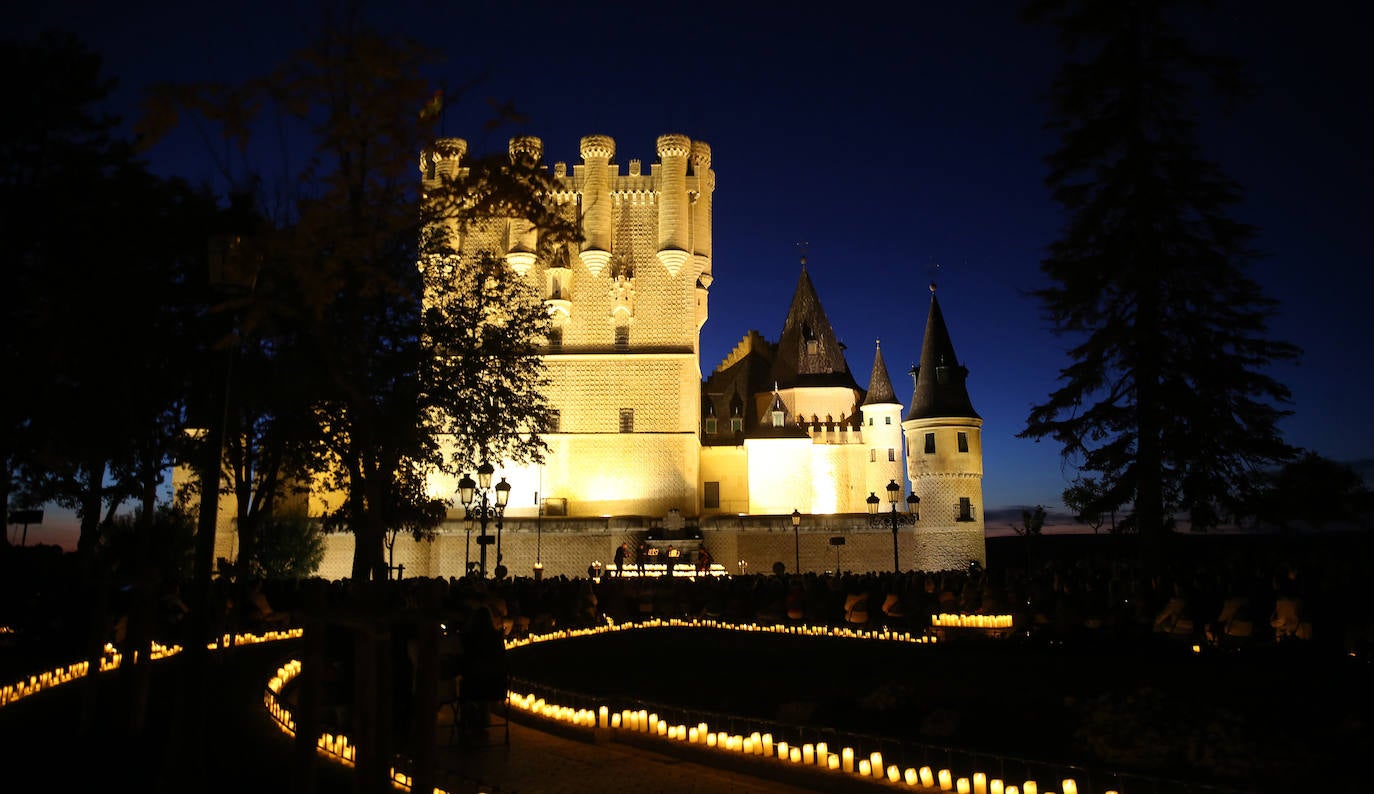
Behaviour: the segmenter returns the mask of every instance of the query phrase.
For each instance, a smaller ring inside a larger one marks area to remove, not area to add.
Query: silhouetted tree
[[[1097,506],[1104,495],[1102,485],[1096,478],[1078,477],[1062,493],[1062,500],[1066,507],[1073,511],[1075,521],[1089,525],[1096,534],[1106,519],[1105,515]],[[1115,509],[1109,511],[1112,523],[1111,532],[1116,533]]]
[[[1124,3],[1083,0],[1039,0],[1026,6],[1027,19],[1056,26],[1070,56],[1053,83],[1051,125],[1060,135],[1060,148],[1049,157],[1048,184],[1068,221],[1040,266],[1050,285],[1034,291],[1054,329],[1074,340],[1057,390],[1031,411],[1021,437],[1054,439],[1080,470],[1100,475],[1103,491],[1087,508],[1098,513],[1131,505],[1122,529],[1138,529],[1148,564],[1162,563],[1162,542],[1177,512],[1186,511],[1195,530],[1213,526],[1243,500],[1255,471],[1292,455],[1276,428],[1290,391],[1263,371],[1271,362],[1296,357],[1298,349],[1264,336],[1275,305],[1246,273],[1253,229],[1226,214],[1241,194],[1236,184],[1199,154],[1188,88],[1202,78],[1227,96],[1236,96],[1240,73],[1232,62],[1197,52],[1182,33],[1190,3],[1155,0]]]
[[[540,394],[542,366],[532,342],[542,336],[548,319],[541,303],[500,260],[460,261],[422,231],[491,216],[528,218],[545,230],[543,245],[574,237],[574,224],[553,214],[546,204],[556,187],[551,175],[532,164],[500,157],[466,159],[462,173],[445,176],[421,200],[416,162],[437,120],[420,110],[432,93],[421,72],[433,55],[415,42],[393,40],[344,21],[267,76],[238,86],[168,86],[146,121],[149,132],[175,121],[175,112],[190,108],[219,126],[233,140],[247,142],[260,113],[276,112],[287,127],[309,131],[311,152],[303,168],[291,176],[285,207],[257,237],[259,279],[272,287],[256,290],[243,307],[242,332],[288,342],[297,353],[288,376],[300,382],[319,455],[312,461],[321,481],[337,493],[328,506],[327,526],[350,530],[355,537],[354,581],[385,580],[387,531],[398,524],[424,533],[444,518],[447,498],[429,496],[419,485],[430,471],[455,472],[474,459],[535,460],[543,452],[539,436],[551,416]]]
[[[1331,525],[1345,523],[1367,526],[1374,508],[1374,495],[1353,467],[1308,451],[1263,479],[1263,484],[1249,512],[1261,521],[1272,522],[1285,532],[1291,532],[1302,526],[1319,531]]]

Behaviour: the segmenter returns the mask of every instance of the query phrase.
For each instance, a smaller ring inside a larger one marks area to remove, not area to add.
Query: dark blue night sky
[[[377,24],[443,50],[448,60],[434,77],[455,86],[485,72],[489,77],[447,111],[446,134],[467,138],[475,151],[502,150],[514,133],[543,137],[546,161],[577,162],[579,137],[599,132],[616,138],[618,163],[655,160],[655,137],[676,131],[711,144],[716,174],[714,274],[701,363],[709,372],[750,328],[776,340],[798,277],[800,242],[808,243],[808,269],[860,383],[866,383],[878,338],[901,400],[910,402],[907,368],[916,360],[933,276],[958,354],[970,371],[968,389],[984,422],[987,508],[1042,504],[1055,510],[1072,471],[1061,468],[1057,446],[1015,439],[1031,406],[1052,390],[1069,342],[1053,337],[1026,291],[1040,285],[1039,261],[1061,220],[1043,185],[1043,158],[1054,146],[1041,102],[1060,56],[1052,31],[1020,23],[1017,2],[820,4],[707,2],[651,4],[599,2],[404,2],[374,3]],[[1306,349],[1302,361],[1274,372],[1294,390],[1293,416],[1283,424],[1289,442],[1347,462],[1374,459],[1369,409],[1374,370],[1370,355],[1371,153],[1370,90],[1356,69],[1369,25],[1335,2],[1297,4],[1224,2],[1200,27],[1208,45],[1246,59],[1261,94],[1231,115],[1205,107],[1202,118],[1208,151],[1248,192],[1236,216],[1260,228],[1257,278],[1282,305],[1270,333]],[[213,6],[181,2],[51,2],[18,11],[17,34],[56,24],[76,32],[105,57],[109,73],[121,80],[113,108],[131,119],[144,87],[154,81],[238,80],[265,72],[305,38],[321,19],[319,2],[253,0]],[[151,153],[158,170],[214,180],[199,138],[177,136]],[[483,135],[488,96],[513,103],[530,121]]]

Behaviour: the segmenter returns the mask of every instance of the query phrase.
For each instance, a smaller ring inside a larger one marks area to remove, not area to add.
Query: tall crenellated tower
[[[445,229],[452,248],[464,256],[486,250],[497,253],[541,295],[554,323],[544,352],[551,383],[548,399],[557,413],[557,429],[545,438],[551,449],[542,467],[496,466],[513,486],[507,516],[533,516],[542,502],[547,516],[662,515],[675,508],[690,515],[697,509],[700,399],[699,333],[707,315],[707,300],[711,279],[711,195],[714,185],[709,145],[674,133],[656,139],[657,161],[645,172],[638,159],[629,160],[626,174],[616,162],[616,141],[605,134],[581,138],[578,164],[553,163],[553,175],[559,187],[551,198],[557,212],[581,223],[583,242],[565,247],[540,246],[539,231],[526,219],[491,218]],[[468,145],[460,139],[441,139],[422,154],[423,185],[430,189],[445,173],[461,178]],[[510,140],[510,156],[541,163],[545,151],[541,139],[523,136]]]
[[[982,487],[983,467],[981,437],[982,420],[973,409],[966,387],[967,369],[959,363],[932,285],[930,307],[925,329],[919,365],[912,371],[915,383],[912,404],[902,425],[906,441],[908,471],[914,492],[920,499],[920,518],[916,530],[918,567],[928,570],[961,569],[973,560],[986,565]]]
[[[880,341],[875,344],[875,357],[867,393],[861,408],[863,417],[862,434],[868,453],[865,475],[865,494],[876,494],[882,497],[889,482],[895,481],[905,489],[905,457],[903,452],[902,407],[897,399],[882,355]]]

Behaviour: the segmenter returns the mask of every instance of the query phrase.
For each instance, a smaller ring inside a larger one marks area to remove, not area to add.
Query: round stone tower
[[[908,474],[915,494],[920,498],[920,517],[916,526],[916,568],[926,570],[965,569],[971,561],[986,565],[982,487],[983,470],[981,436],[982,418],[974,411],[966,387],[967,369],[959,363],[932,285],[931,298],[919,365],[911,371],[915,382],[912,404],[902,425],[906,441]]]

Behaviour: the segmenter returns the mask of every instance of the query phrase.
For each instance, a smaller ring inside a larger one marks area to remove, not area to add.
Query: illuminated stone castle
[[[911,407],[903,415],[879,347],[864,389],[856,381],[803,263],[791,305],[777,342],[749,330],[730,354],[703,380],[699,343],[712,285],[712,198],[715,182],[709,145],[677,134],[657,138],[657,161],[647,168],[632,158],[622,173],[611,137],[582,137],[579,164],[553,163],[554,207],[584,230],[580,248],[541,254],[537,230],[526,220],[502,218],[442,228],[452,249],[463,254],[494,253],[536,288],[554,321],[544,352],[556,421],[544,464],[521,466],[492,462],[512,487],[497,550],[510,572],[576,576],[612,557],[620,543],[689,551],[704,545],[727,572],[767,571],[781,561],[790,570],[890,570],[897,555],[904,569],[945,570],[985,561],[981,424],[965,389],[966,370],[957,358],[933,289]],[[391,560],[409,575],[455,576],[477,564],[477,533],[456,504],[433,543],[398,537]],[[899,533],[867,526],[868,498],[893,482],[919,496],[920,520]],[[464,172],[465,140],[441,138],[420,155],[423,187]],[[341,533],[328,535],[321,575],[332,579],[350,574],[354,538]],[[222,498],[215,555],[236,557],[232,501]],[[512,138],[509,155],[543,161],[543,145],[537,137]],[[427,490],[446,498],[458,491],[454,477],[433,476]],[[310,515],[324,513],[332,494],[318,490],[308,496]],[[789,520],[794,509],[804,516],[798,528]]]
[[[580,223],[585,238],[578,249],[541,258],[537,232],[526,220],[502,218],[446,231],[453,249],[466,254],[495,252],[540,292],[554,322],[545,353],[557,426],[546,438],[550,450],[542,466],[496,465],[512,487],[505,524],[517,534],[534,518],[546,530],[603,528],[616,544],[673,516],[707,531],[727,517],[742,531],[799,510],[810,524],[845,529],[862,525],[868,497],[894,480],[920,497],[921,519],[908,557],[912,567],[936,569],[983,561],[981,422],[963,386],[966,372],[957,359],[933,292],[911,410],[903,416],[879,348],[865,390],[855,380],[803,264],[785,324],[776,343],[751,330],[704,381],[698,346],[712,284],[712,199],[715,181],[709,145],[675,133],[657,138],[657,161],[646,168],[635,158],[621,171],[613,138],[597,134],[580,139],[580,163],[551,166],[560,188],[551,198],[561,214]],[[464,173],[465,140],[441,139],[421,154],[422,182],[428,187],[447,174]],[[541,139],[521,136],[510,140],[510,157],[544,158]],[[449,495],[457,489],[451,478],[435,478],[430,492]]]

